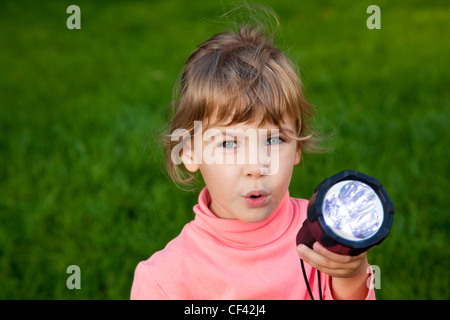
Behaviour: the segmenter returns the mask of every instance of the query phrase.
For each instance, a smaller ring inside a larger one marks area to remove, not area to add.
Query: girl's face
[[[217,125],[206,129],[201,138],[201,147],[194,142],[193,152],[183,152],[182,159],[185,166],[190,172],[200,171],[211,196],[210,210],[219,218],[232,219],[238,219],[245,222],[259,222],[268,218],[280,203],[288,190],[294,166],[300,162],[301,155],[295,140],[290,139],[279,131],[277,126],[268,123],[262,126],[241,123],[236,125],[224,126]],[[282,123],[282,127],[288,134],[295,136],[295,122],[286,115]]]

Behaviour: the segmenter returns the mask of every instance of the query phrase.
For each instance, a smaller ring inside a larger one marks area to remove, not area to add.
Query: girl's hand
[[[331,276],[332,278],[332,294],[335,299],[364,299],[367,295],[368,290],[367,283],[368,274],[367,271],[368,264],[367,259],[367,253],[365,252],[357,256],[350,256],[337,254],[330,251],[316,241],[313,246],[313,250],[302,244],[297,247],[300,258],[307,262],[313,267]]]

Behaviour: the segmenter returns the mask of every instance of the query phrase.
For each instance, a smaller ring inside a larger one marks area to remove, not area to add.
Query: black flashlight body
[[[373,246],[381,243],[388,235],[393,221],[394,207],[389,197],[379,181],[365,174],[352,170],[345,170],[321,182],[316,188],[309,202],[307,212],[307,217],[297,235],[296,240],[297,245],[302,243],[311,248],[316,240],[329,250],[335,253],[354,256],[366,251]],[[342,237],[335,233],[325,222],[322,210],[324,199],[329,189],[335,184],[345,180],[354,181],[359,181],[367,185],[372,188],[379,198],[382,204],[384,213],[383,221],[377,232],[369,238],[356,241],[349,240]]]

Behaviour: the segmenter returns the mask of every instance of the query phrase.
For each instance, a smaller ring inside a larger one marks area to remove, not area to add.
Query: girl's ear
[[[189,139],[185,144],[180,152],[181,154],[181,159],[184,165],[189,172],[196,172],[199,168],[198,164],[195,163],[194,158],[194,150],[192,146],[191,140]]]
[[[301,152],[300,148],[297,148],[296,154],[295,156],[294,165],[296,165],[300,163],[301,159]]]

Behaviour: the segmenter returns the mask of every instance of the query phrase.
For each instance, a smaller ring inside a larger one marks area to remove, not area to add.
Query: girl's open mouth
[[[247,205],[253,208],[257,208],[262,207],[266,205],[268,201],[268,193],[264,190],[254,190],[249,192],[244,196],[245,202],[246,200]]]

